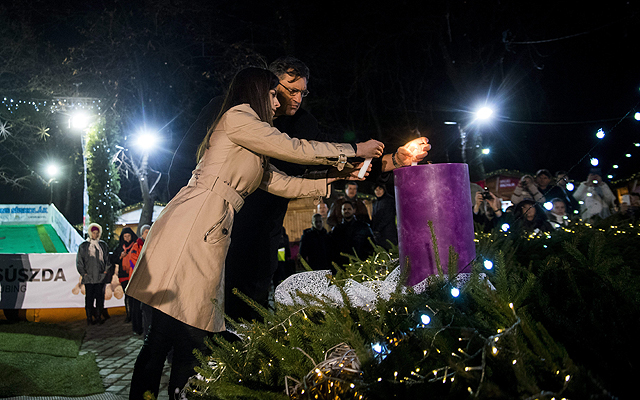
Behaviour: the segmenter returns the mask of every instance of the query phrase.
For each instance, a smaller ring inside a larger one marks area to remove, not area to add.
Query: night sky
[[[449,120],[482,132],[483,144],[492,150],[483,163],[487,172],[503,169],[532,173],[541,168],[571,171],[571,177],[580,181],[589,170],[589,157],[599,157],[603,174],[614,173],[612,181],[627,178],[638,172],[640,153],[640,122],[632,119],[640,100],[640,77],[637,59],[640,24],[638,3],[621,1],[556,3],[503,1],[445,1],[425,2],[397,1],[379,4],[324,1],[275,2],[161,0],[132,2],[111,1],[3,2],[2,20],[28,25],[38,42],[40,62],[47,62],[45,48],[57,52],[61,70],[70,65],[76,75],[60,78],[50,64],[23,69],[26,82],[45,69],[53,77],[40,86],[43,91],[70,96],[75,90],[73,83],[80,79],[79,96],[103,98],[120,108],[123,147],[140,123],[162,128],[163,150],[152,156],[152,169],[166,174],[174,152],[185,131],[211,97],[219,95],[237,67],[269,61],[283,55],[294,55],[311,67],[310,94],[303,104],[336,140],[376,138],[387,143],[389,151],[414,136],[416,129],[429,138],[433,146],[431,162],[460,161],[458,130],[443,124]],[[43,196],[43,189],[29,188],[20,192],[3,190],[2,202],[18,202]],[[495,119],[481,127],[470,124],[477,106],[487,103],[495,109]],[[123,179],[122,199],[129,204],[140,201],[136,180]],[[6,71],[0,71],[0,90],[16,92]],[[600,127],[607,133],[602,142],[594,137]],[[1,154],[3,166],[11,162],[7,154]],[[181,153],[175,160],[193,163]],[[159,200],[168,200],[162,190],[158,190]],[[5,30],[1,41],[11,39]]]

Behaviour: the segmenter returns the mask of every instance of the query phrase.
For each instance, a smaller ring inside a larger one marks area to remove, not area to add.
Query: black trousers
[[[103,282],[98,284],[85,284],[85,307],[87,319],[91,319],[95,316],[94,311],[95,309],[97,311],[98,319],[104,309],[104,294],[103,290],[105,285]]]
[[[168,392],[171,399],[178,398],[175,393],[183,389],[189,378],[195,374],[194,367],[198,365],[198,361],[192,350],[197,349],[206,354],[208,350],[203,340],[213,333],[190,326],[154,308],[152,312],[151,324],[135,364],[131,384],[129,400],[142,400],[145,392],[150,391],[157,399],[164,364],[169,352],[173,347],[173,354]]]

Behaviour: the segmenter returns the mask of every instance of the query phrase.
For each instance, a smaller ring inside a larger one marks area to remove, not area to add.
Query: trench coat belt
[[[244,203],[243,197],[234,189],[228,185],[216,175],[198,174],[194,173],[189,181],[188,186],[194,186],[203,187],[215,193],[230,203],[236,212],[239,212]]]

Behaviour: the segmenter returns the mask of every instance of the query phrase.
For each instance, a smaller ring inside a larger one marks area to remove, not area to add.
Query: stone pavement
[[[87,326],[85,336],[80,349],[80,355],[91,351],[96,355],[96,359],[106,392],[117,395],[124,399],[128,399],[129,391],[134,364],[142,345],[142,337],[134,334],[130,323],[124,323],[125,315],[114,315],[103,324]],[[165,363],[158,400],[170,400],[167,391],[170,368],[169,364]],[[85,320],[73,323],[86,324]]]
[[[142,336],[134,335],[130,323],[124,323],[125,315],[113,315],[101,325],[86,326],[86,320],[63,323],[73,328],[86,329],[86,333],[80,348],[80,354],[94,353],[106,393],[83,397],[64,397],[60,396],[42,397],[28,396],[10,397],[9,400],[124,400],[128,398],[132,375],[135,361],[142,345]],[[169,364],[165,362],[158,400],[169,400],[167,389],[169,378],[170,368]]]

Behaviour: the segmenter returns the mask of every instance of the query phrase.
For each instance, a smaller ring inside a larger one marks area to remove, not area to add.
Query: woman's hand
[[[356,144],[357,149],[356,150],[356,157],[369,158],[376,158],[380,157],[383,153],[384,147],[383,143],[373,139]]]
[[[370,163],[363,178],[358,177],[359,172],[362,167],[364,163],[362,161],[361,163],[355,164],[353,168],[349,168],[345,167],[342,171],[338,171],[336,168],[332,168],[328,171],[327,180],[328,184],[332,183],[338,180],[356,180],[363,181],[368,176],[371,169],[371,165]]]

